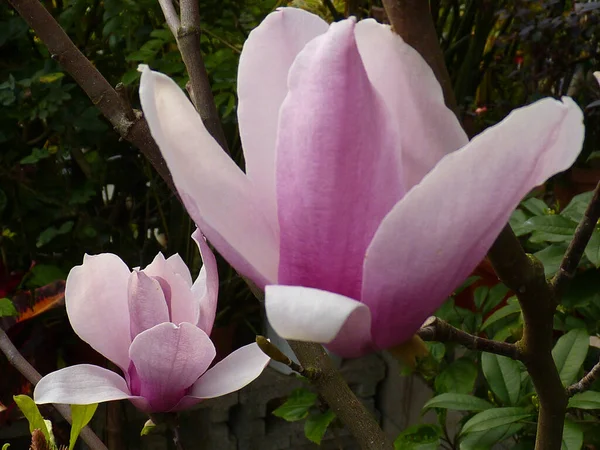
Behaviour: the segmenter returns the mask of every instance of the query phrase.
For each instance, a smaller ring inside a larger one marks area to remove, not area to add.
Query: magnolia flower
[[[238,77],[238,117],[247,173],[243,173],[210,136],[183,92],[167,76],[143,68],[140,93],[144,115],[171,171],[178,190],[190,214],[219,252],[241,273],[266,289],[266,311],[273,328],[285,338],[326,343],[329,349],[347,358],[405,342],[481,261],[522,197],[531,189],[572,164],[581,148],[584,133],[581,110],[570,98],[542,100],[513,112],[502,122],[469,141],[453,113],[444,104],[441,88],[427,62],[388,27],[371,20],[348,19],[329,25],[318,17],[298,9],[282,8],[269,15],[250,35],[241,54]]]
[[[68,317],[74,330],[80,337],[122,370],[124,377],[104,368],[88,364],[68,367],[46,375],[37,385],[33,396],[37,403],[89,404],[113,400],[128,399],[144,412],[165,412],[188,408],[204,399],[220,396],[238,390],[259,376],[269,360],[254,343],[238,349],[213,367],[208,369],[216,354],[215,347],[209,337],[214,323],[217,299],[218,279],[215,258],[201,235],[197,234],[195,238],[200,248],[204,264],[196,281],[192,283],[190,272],[178,254],[166,259],[159,253],[145,269],[131,271],[118,256],[107,253],[84,257],[83,264],[72,269],[66,281],[65,300]]]

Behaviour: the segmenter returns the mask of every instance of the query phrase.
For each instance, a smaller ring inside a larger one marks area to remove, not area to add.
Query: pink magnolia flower
[[[201,235],[197,234],[195,238],[200,248],[204,264],[196,281],[192,283],[190,272],[178,254],[165,259],[160,252],[146,269],[131,271],[117,255],[107,253],[84,257],[83,264],[72,269],[66,281],[65,299],[68,316],[74,330],[80,337],[122,370],[124,378],[112,371],[93,365],[80,365],[68,367],[46,375],[37,385],[33,396],[37,403],[89,404],[113,400],[128,399],[144,412],[162,412],[185,409],[205,399],[220,396],[238,390],[259,376],[269,360],[254,343],[237,350],[208,370],[216,354],[215,347],[209,337],[214,323],[217,300],[218,280],[215,258]]]
[[[444,104],[442,90],[424,59],[389,28],[372,20],[346,20],[329,25],[316,16],[298,9],[283,8],[269,15],[250,35],[241,54],[238,77],[238,117],[247,173],[243,173],[208,134],[193,107],[176,84],[164,75],[143,68],[140,93],[143,110],[189,213],[223,256],[241,273],[266,289],[266,310],[273,328],[285,338],[326,343],[333,352],[349,357],[396,345],[409,338],[482,259],[522,197],[532,188],[572,165],[581,148],[584,133],[581,110],[570,98],[542,100],[513,112],[502,122],[469,141],[453,113]]]

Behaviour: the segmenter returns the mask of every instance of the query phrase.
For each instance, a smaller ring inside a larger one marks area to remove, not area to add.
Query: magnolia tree
[[[205,263],[195,282],[181,257],[158,255],[148,267],[130,270],[116,254],[85,255],[83,264],[72,269],[66,281],[65,300],[69,321],[77,334],[116,366],[117,372],[91,365],[69,366],[39,379],[33,396],[36,403],[87,405],[126,398],[155,420],[171,424],[179,448],[175,413],[202,401],[238,390],[259,376],[271,357],[309,379],[327,406],[365,449],[393,449],[392,440],[352,393],[321,347],[347,359],[387,350],[412,366],[429,353],[424,341],[456,342],[481,353],[484,369],[496,365],[506,393],[489,381],[501,407],[464,393],[437,396],[428,408],[464,410],[472,416],[462,431],[493,433],[495,441],[515,433],[528,421],[536,420],[535,449],[581,448],[581,432],[565,419],[569,398],[589,388],[600,370],[596,366],[575,384],[567,384],[554,346],[553,317],[564,289],[576,269],[600,214],[598,195],[592,197],[554,278],[547,279],[540,261],[525,252],[506,222],[525,195],[554,175],[571,167],[580,152],[584,139],[583,112],[570,97],[546,98],[514,111],[501,122],[470,139],[461,126],[426,1],[384,1],[391,27],[370,19],[342,18],[330,24],[310,12],[293,8],[278,8],[250,33],[241,53],[237,81],[239,130],[244,152],[245,172],[229,157],[199,50],[199,16],[195,1],[160,1],[168,25],[176,38],[190,77],[188,95],[166,75],[142,64],[139,94],[143,116],[134,114],[68,39],[41,4],[34,0],[9,0],[122,135],[140,148],[178,195],[197,227],[193,236]],[[523,319],[523,333],[513,342],[495,341],[467,333],[438,318],[430,317],[475,269],[487,253],[501,281],[514,291]],[[288,340],[300,364],[293,362],[265,338],[241,348],[210,368],[216,352],[210,337],[217,306],[218,279],[216,262],[207,241],[245,278],[264,305],[271,327]],[[521,384],[521,362],[535,390],[535,400],[520,404],[510,381]],[[39,377],[1,334],[2,349],[19,369],[37,383]],[[88,429],[81,435],[94,450],[105,447]],[[396,441],[397,448],[408,448],[409,434]],[[485,448],[463,441],[460,448]]]

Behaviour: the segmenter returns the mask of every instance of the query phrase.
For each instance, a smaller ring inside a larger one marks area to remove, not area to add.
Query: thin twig
[[[582,379],[568,387],[567,390],[567,396],[571,397],[576,394],[588,390],[596,379],[600,378],[600,360],[590,371],[589,373],[585,375]]]
[[[586,247],[600,218],[600,182],[596,187],[592,198],[586,209],[585,213],[576,229],[572,240],[562,260],[558,271],[552,280],[553,289],[558,293],[563,291],[565,287],[574,276],[580,261],[584,253]]]
[[[228,153],[227,141],[221,123],[219,114],[215,104],[208,76],[203,59],[200,46],[200,39],[201,33],[198,0],[180,0],[180,24],[174,32],[181,55],[189,76],[190,92],[191,100],[202,119],[206,128],[224,150]],[[167,17],[167,14],[173,14],[174,8],[171,0],[161,0],[161,5],[167,21],[172,31],[175,23],[172,18]]]
[[[178,15],[173,4],[171,0],[159,0],[159,3],[167,24],[170,30],[175,37],[177,36],[177,32],[180,27],[180,23]]]
[[[109,120],[121,137],[135,146],[145,155],[173,192],[176,192],[170,173],[155,142],[152,137],[147,123],[139,111],[135,111],[126,105],[120,96],[94,66],[73,43],[53,17],[38,0],[9,0],[9,2],[33,30],[48,49],[53,58],[67,71],[98,108],[105,118]]]
[[[9,363],[19,371],[34,387],[42,377],[37,371],[21,354],[11,341],[5,332],[0,327],[0,351],[6,356]],[[109,450],[88,425],[81,430],[80,436],[89,447],[93,450]],[[71,424],[71,415],[69,406],[61,404],[54,404],[55,409]]]
[[[263,352],[273,360],[289,367],[293,371],[310,379],[313,379],[319,376],[318,372],[310,372],[300,365],[293,361],[276,346],[263,336],[257,334],[256,339],[256,343]]]
[[[517,360],[521,357],[518,347],[514,344],[491,340],[472,335],[456,328],[445,321],[436,317],[432,317],[417,333],[419,337],[426,341],[451,342],[456,342],[469,349],[502,355]]]
[[[334,21],[338,21],[343,19],[344,18],[342,14],[336,9],[332,1],[330,0],[322,0],[322,2],[332,15]]]

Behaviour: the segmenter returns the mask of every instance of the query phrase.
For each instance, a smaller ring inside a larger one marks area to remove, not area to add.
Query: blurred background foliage
[[[11,337],[35,360],[34,349],[46,348],[47,369],[91,357],[77,355],[64,313],[60,309],[24,325],[23,314],[30,305],[60,302],[61,283],[72,266],[80,264],[84,253],[116,252],[131,266],[145,266],[158,251],[181,254],[195,272],[199,267],[199,258],[189,239],[193,225],[179,203],[140,153],[119,138],[81,90],[50,56],[45,47],[6,2],[0,3],[0,296],[14,300],[14,304],[0,301],[1,324],[12,332]],[[585,111],[587,136],[584,149],[575,167],[534,192],[510,220],[525,246],[544,261],[548,275],[553,274],[589,197],[575,196],[592,189],[600,178],[598,135],[600,131],[600,90],[591,73],[599,68],[600,2],[555,0],[430,0],[431,11],[456,93],[462,119],[471,135],[502,120],[511,110],[546,96],[571,95]],[[137,65],[143,63],[172,76],[183,88],[188,79],[173,37],[166,27],[157,0],[41,0],[78,47],[133,106],[139,107]],[[236,118],[236,76],[239,54],[249,33],[273,8],[289,5],[310,10],[329,20],[349,14],[386,21],[379,1],[359,0],[324,2],[316,0],[199,0],[202,23],[202,50],[231,152],[240,167],[244,165]],[[438,314],[464,330],[501,340],[516,341],[523,326],[518,307],[484,261],[466,289],[452,297]],[[447,346],[434,344],[432,356],[417,371],[439,393],[477,393],[484,398],[491,396],[497,406],[532,404],[532,388],[525,381],[514,396],[499,395],[487,376],[477,378],[478,355],[468,351],[457,359]],[[599,292],[600,234],[597,229],[576,278],[555,320],[557,338],[574,330],[585,330],[586,335],[598,335],[600,320]],[[244,283],[224,262],[219,260],[222,292],[217,325],[234,331],[230,344],[236,345],[260,329],[260,309]],[[7,376],[0,383],[0,408],[15,391]],[[512,428],[499,437],[521,436],[526,443],[532,427]],[[586,365],[598,359],[598,353],[590,352]],[[586,435],[586,442],[600,442],[600,437]]]

